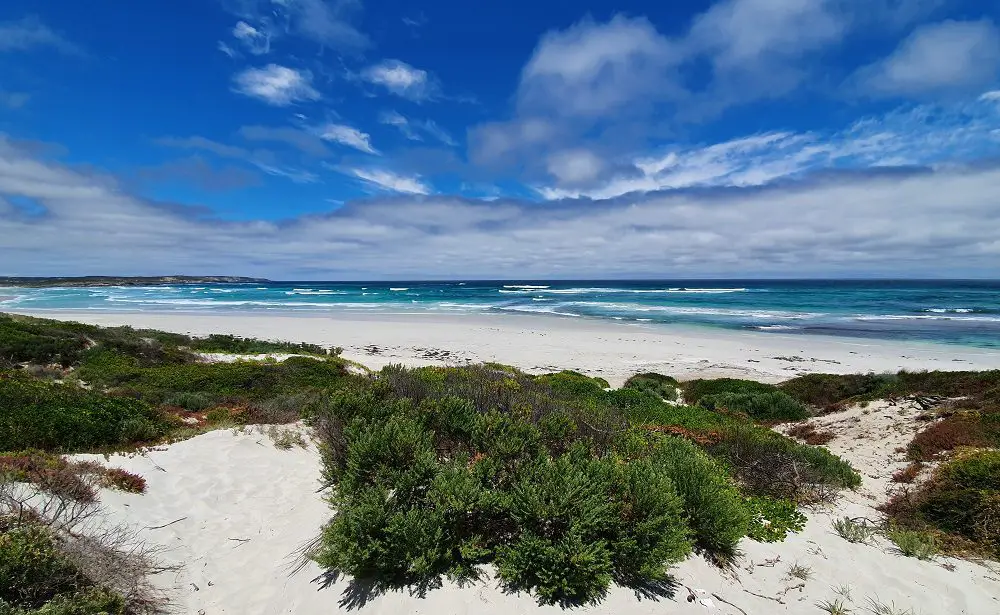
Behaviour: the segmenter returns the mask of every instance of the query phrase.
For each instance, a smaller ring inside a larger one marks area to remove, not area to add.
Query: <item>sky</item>
[[[0,275],[245,275],[284,279],[470,279],[774,277],[1000,277],[1000,3],[983,0],[801,0],[458,2],[451,0],[152,0],[112,3],[59,0],[5,0],[0,7]]]

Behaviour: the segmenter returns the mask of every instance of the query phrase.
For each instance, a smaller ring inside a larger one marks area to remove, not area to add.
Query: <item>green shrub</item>
[[[0,374],[0,397],[4,404],[4,412],[0,414],[0,450],[19,450],[33,448],[48,450],[75,451],[149,440],[162,435],[168,427],[162,417],[144,402],[126,397],[113,397],[67,385],[27,379],[16,375],[4,377]]]
[[[200,411],[208,408],[212,406],[212,402],[205,394],[194,392],[179,392],[165,397],[162,403],[167,406],[179,407],[179,408],[190,411]]]
[[[101,350],[88,355],[76,374],[79,379],[89,384],[113,390],[123,390],[152,404],[192,405],[192,409],[205,409],[228,399],[262,401],[311,389],[328,389],[343,386],[349,379],[344,362],[338,359],[317,359],[305,357],[291,357],[281,362],[238,361],[226,363],[194,363],[161,365],[142,367],[134,358],[110,351]]]
[[[678,396],[678,381],[674,378],[656,373],[642,373],[630,377],[625,383],[623,388],[634,389],[650,393],[661,399],[671,401],[675,401]]]
[[[799,511],[795,502],[787,500],[770,498],[765,496],[759,497],[750,496],[745,502],[750,512],[751,518],[747,533],[748,537],[759,542],[776,542],[784,540],[789,532],[800,532],[804,527],[807,518]]]
[[[918,519],[929,523],[939,530],[958,535],[979,546],[981,550],[1000,557],[1000,451],[982,450],[964,454],[940,466],[933,477],[915,497],[916,508],[902,508],[909,514],[915,513]],[[899,519],[905,523],[913,519]]]
[[[0,361],[6,361],[12,364],[26,362],[41,364],[57,363],[66,366],[74,364],[89,346],[86,330],[77,330],[55,326],[49,321],[45,321],[0,315]]]
[[[501,581],[511,590],[534,590],[541,604],[557,604],[570,605],[595,603],[604,597],[611,580],[613,567],[609,550],[604,543],[588,541],[572,531],[555,539],[545,538],[527,532],[520,536],[514,544],[500,549],[497,558],[497,570]]]
[[[0,599],[18,607],[37,608],[57,595],[76,591],[83,582],[76,570],[59,554],[52,534],[42,526],[16,524],[0,519],[0,584]]]
[[[729,393],[742,394],[752,394],[773,393],[779,390],[773,385],[748,380],[725,378],[717,379],[701,379],[688,381],[681,384],[685,402],[692,405],[697,404],[705,396]]]
[[[747,533],[751,517],[744,500],[732,483],[721,466],[688,441],[673,437],[664,437],[655,442],[650,458],[672,480],[677,492],[684,501],[684,509],[689,518],[697,546],[703,549],[724,554],[733,553],[739,540]]]
[[[685,500],[678,495],[670,473],[650,460],[644,459],[616,466],[616,480],[610,484],[612,491],[610,495],[616,507],[616,532],[610,542],[616,581],[624,585],[653,581],[665,581],[667,565],[683,560],[691,550],[690,530],[686,521]]]
[[[407,503],[428,485],[436,469],[436,458],[430,431],[426,431],[419,422],[405,415],[398,414],[390,417],[385,421],[364,421],[356,418],[348,427],[346,436],[351,445],[347,450],[345,467],[338,488],[346,493],[360,492],[365,486],[376,486],[394,490],[394,500]]]
[[[898,528],[891,528],[887,533],[887,537],[894,543],[895,543],[901,554],[908,557],[914,557],[921,560],[931,560],[938,552],[937,542],[934,537],[929,533]]]
[[[330,354],[326,348],[313,344],[268,341],[231,335],[213,334],[203,338],[197,338],[187,341],[187,345],[192,349],[201,352],[211,353],[212,352],[250,355],[274,353],[284,353],[325,355]]]
[[[444,520],[442,515],[434,509],[409,508],[382,486],[366,486],[357,491],[338,493],[332,501],[338,512],[323,532],[322,547],[315,556],[316,563],[326,568],[346,572],[359,579],[374,579],[381,582],[401,585],[418,583],[447,570],[451,551],[444,541]]]
[[[690,442],[629,424],[644,416],[713,426],[739,424],[744,420],[699,408],[673,407],[648,391],[634,388],[608,392],[594,379],[568,372],[532,378],[508,367],[474,366],[466,368],[387,368],[313,404],[307,418],[317,432],[334,517],[326,527],[315,559],[324,567],[382,587],[410,584],[431,588],[443,574],[458,580],[476,578],[480,566],[493,562],[500,579],[508,588],[532,592],[542,603],[569,605],[599,601],[612,581],[635,587],[667,582],[667,566],[686,557],[694,546],[712,557],[728,558],[756,520],[755,535],[772,540],[801,526],[793,506],[765,500],[753,501],[755,507],[775,518],[766,526],[729,477],[724,466]]]
[[[710,410],[726,410],[745,414],[757,421],[793,421],[802,420],[808,417],[808,412],[802,404],[780,390],[761,393],[721,393],[702,396],[697,404]]]
[[[848,517],[844,517],[833,522],[832,526],[835,532],[841,537],[851,543],[867,543],[876,533],[876,529],[863,521],[858,521]]]

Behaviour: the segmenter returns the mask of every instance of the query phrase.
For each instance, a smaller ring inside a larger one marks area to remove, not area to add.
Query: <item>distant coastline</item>
[[[178,275],[176,276],[92,276],[70,277],[0,277],[0,286],[31,288],[62,287],[97,287],[120,286],[144,286],[198,284],[226,284],[265,283],[270,281],[263,278],[232,276],[190,276]]]

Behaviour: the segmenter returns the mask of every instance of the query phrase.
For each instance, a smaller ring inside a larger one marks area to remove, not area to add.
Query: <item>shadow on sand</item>
[[[348,610],[360,609],[375,599],[390,592],[406,592],[410,597],[425,599],[429,591],[443,588],[443,577],[439,575],[432,577],[407,583],[360,579],[349,579],[338,603],[340,608]],[[638,600],[650,600],[673,599],[679,584],[672,576],[662,581],[616,579],[614,585],[632,590]],[[327,571],[312,580],[319,585],[318,591],[327,590],[348,576],[336,571]],[[549,602],[542,600],[538,601],[540,605],[557,605],[564,609],[578,608],[600,602],[606,597],[606,593],[591,603],[568,601]],[[456,580],[459,588],[486,582],[481,572],[478,576]],[[500,587],[504,593],[513,595],[526,592],[525,590],[502,585]]]

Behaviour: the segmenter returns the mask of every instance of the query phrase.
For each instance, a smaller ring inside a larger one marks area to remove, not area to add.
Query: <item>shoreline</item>
[[[198,335],[218,333],[343,347],[345,357],[375,369],[394,362],[409,365],[442,365],[493,361],[513,365],[530,372],[573,370],[605,378],[615,387],[635,373],[654,371],[682,378],[734,376],[774,382],[813,372],[846,373],[910,370],[979,370],[1000,368],[1000,350],[920,341],[903,341],[716,329],[697,326],[605,321],[580,318],[541,318],[537,315],[393,313],[281,314],[80,311],[6,310],[12,313],[101,325],[126,325]]]

